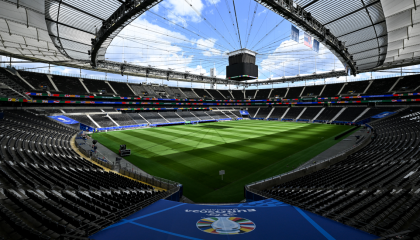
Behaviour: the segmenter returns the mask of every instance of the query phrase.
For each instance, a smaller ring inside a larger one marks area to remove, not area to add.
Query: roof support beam
[[[363,30],[367,28],[372,27],[372,26],[380,24],[385,22],[385,20],[384,20],[382,21],[381,21],[372,25],[369,25],[367,26],[353,31],[339,36],[336,38],[339,38],[353,33],[357,32],[361,30]]]
[[[77,28],[73,26],[68,25],[54,20],[47,18],[45,18],[45,20],[61,25],[77,30],[83,32],[93,35],[95,35],[94,33],[78,28]]]
[[[90,13],[89,13],[74,6],[66,3],[65,2],[61,2],[62,5],[66,6],[82,13],[97,19],[103,21],[105,21],[105,19],[103,19]],[[53,1],[60,2],[60,0],[59,0],[55,0]]]
[[[346,17],[362,10],[366,9],[366,8],[378,3],[379,2],[381,1],[379,0],[376,1],[364,6],[363,7],[356,10],[343,16],[341,16],[341,17],[331,21],[325,24],[326,25],[327,25],[334,22]]]

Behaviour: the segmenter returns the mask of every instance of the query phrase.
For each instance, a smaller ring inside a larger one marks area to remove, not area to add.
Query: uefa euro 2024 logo
[[[198,229],[205,232],[213,234],[221,234],[225,235],[240,234],[247,233],[253,231],[257,226],[250,220],[244,218],[236,217],[210,217],[208,218],[200,219],[196,225]]]

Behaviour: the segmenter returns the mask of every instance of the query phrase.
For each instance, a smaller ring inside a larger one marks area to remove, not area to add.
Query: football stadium
[[[78,240],[144,239],[149,240],[207,239],[380,240],[420,240],[420,0],[102,0],[0,0],[0,239],[15,240],[51,239]]]

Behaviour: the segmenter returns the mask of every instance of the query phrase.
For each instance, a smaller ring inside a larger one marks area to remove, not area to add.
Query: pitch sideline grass
[[[185,125],[94,134],[93,138],[113,151],[118,153],[119,144],[126,144],[128,149],[132,150],[132,155],[124,158],[150,174],[183,183],[185,196],[196,202],[237,202],[243,199],[243,188],[245,184],[273,176],[291,170],[327,149],[338,142],[332,138],[350,128],[348,126],[264,121],[233,121],[229,122],[210,123],[195,125]],[[218,174],[220,169],[226,171],[223,182]]]

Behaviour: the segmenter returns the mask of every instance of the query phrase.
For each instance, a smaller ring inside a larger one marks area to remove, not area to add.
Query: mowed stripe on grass
[[[332,138],[342,132],[348,130],[347,126],[258,121],[233,121],[195,125],[185,125],[94,134],[94,138],[116,153],[120,144],[127,144],[127,148],[131,149],[132,155],[126,159],[150,174],[180,182],[184,185],[184,194],[193,201],[202,202],[236,202],[243,199],[243,188],[244,184],[260,179],[278,174],[292,169],[336,143]],[[315,148],[291,159],[287,159],[311,147]],[[219,170],[226,170],[223,182],[218,174]]]

